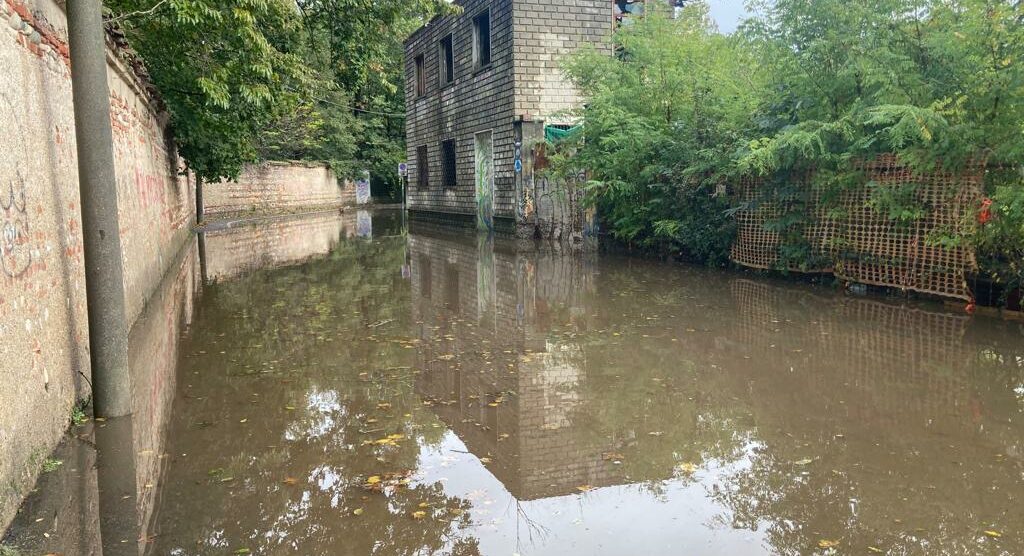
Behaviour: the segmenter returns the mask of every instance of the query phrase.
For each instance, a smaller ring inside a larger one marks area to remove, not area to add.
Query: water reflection
[[[365,239],[373,239],[373,217],[369,211],[331,211],[308,215],[300,215],[280,218],[269,221],[250,221],[228,226],[215,227],[199,234],[203,260],[203,277],[206,282],[227,281],[255,271],[297,265],[313,259],[324,257],[337,247],[340,241],[357,237]],[[382,230],[396,232],[396,222],[401,215],[381,211],[377,216]]]
[[[398,234],[398,220],[373,216],[374,241],[342,240],[314,257],[292,257],[287,267],[232,271],[204,294],[195,328],[184,346],[167,456],[170,463],[150,547],[153,554],[215,554],[246,550],[261,554],[674,554],[684,550],[704,554],[868,552],[870,546],[892,554],[957,553],[1024,554],[1024,352],[1021,325],[967,317],[928,306],[903,306],[729,274],[607,256],[568,254],[433,233]]]
[[[200,288],[197,243],[193,241],[184,248],[148,301],[144,310],[131,329],[129,340],[129,365],[132,378],[133,416],[74,427],[52,456],[52,461],[61,463],[57,469],[42,475],[36,488],[24,503],[4,540],[27,554],[55,553],[81,555],[141,554],[148,544],[142,534],[152,521],[164,467],[163,454],[175,385],[180,339],[193,316],[193,302]]]

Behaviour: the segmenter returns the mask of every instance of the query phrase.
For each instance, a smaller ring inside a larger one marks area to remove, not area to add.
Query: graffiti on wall
[[[30,226],[26,195],[26,177],[20,167],[28,159],[22,126],[12,104],[6,95],[0,93],[0,137],[3,137],[6,144],[0,156],[0,235],[0,269],[7,277],[16,278],[23,276],[32,265],[32,253],[29,234]]]
[[[367,204],[370,200],[371,194],[371,190],[370,175],[369,171],[363,171],[360,179],[356,181],[356,203],[359,205]]]
[[[493,218],[494,208],[494,181],[492,133],[489,131],[478,133],[475,138],[475,173],[477,212],[477,226],[479,230],[491,232],[494,228]]]

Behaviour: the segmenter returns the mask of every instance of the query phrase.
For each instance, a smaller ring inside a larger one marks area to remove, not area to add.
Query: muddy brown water
[[[213,232],[203,239],[202,292],[196,298],[168,380],[153,381],[153,404],[166,397],[166,410],[135,424],[135,437],[146,436],[127,514],[137,515],[141,542],[128,542],[131,552],[176,556],[217,554],[415,555],[938,554],[1024,554],[1024,327],[1019,323],[969,316],[932,304],[845,296],[832,290],[750,275],[595,254],[579,255],[430,230],[404,235],[397,213],[364,213],[358,217],[330,215]],[[19,520],[34,523],[31,503]]]

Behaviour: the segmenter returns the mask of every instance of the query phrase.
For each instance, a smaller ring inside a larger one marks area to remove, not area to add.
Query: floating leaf
[[[372,476],[367,479],[367,484],[373,485],[378,484],[382,481],[380,476]]]
[[[415,519],[423,519],[427,516],[427,512],[423,511],[417,511],[412,513],[412,517]]]
[[[239,548],[233,552],[233,554],[240,555],[251,554],[251,550],[247,548]]]
[[[880,554],[885,552],[881,549],[873,546],[868,546],[868,551],[873,553]]]
[[[594,487],[590,485],[582,485],[577,487],[577,490],[581,492],[588,492],[595,489],[594,488]]]
[[[687,474],[693,474],[698,470],[698,466],[692,463],[683,463],[678,465],[678,469],[683,472]]]
[[[364,513],[364,509],[362,508],[358,508],[352,511],[353,515],[358,516],[362,515]]]
[[[284,485],[285,484],[290,485],[295,485],[299,482],[298,479],[292,477],[288,477],[283,480]]]
[[[836,540],[831,540],[823,539],[818,541],[818,548],[826,549],[838,547],[840,545],[840,541]]]
[[[987,536],[991,538],[1000,538],[1003,536],[1000,532],[992,530],[987,530],[983,532]]]
[[[810,465],[815,460],[811,459],[803,459],[798,461],[794,462],[795,465],[802,466]]]

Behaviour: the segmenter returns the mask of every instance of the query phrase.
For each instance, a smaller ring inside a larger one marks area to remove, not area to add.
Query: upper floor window
[[[454,59],[453,38],[450,34],[439,42],[439,68],[440,82],[442,86],[450,84],[454,81],[455,76],[454,65]]]
[[[424,55],[421,54],[415,58],[415,62],[416,96],[419,97],[425,95],[426,91],[425,60]]]
[[[491,61],[491,29],[490,10],[488,9],[473,18],[473,54],[474,68],[478,69],[490,65]]]

